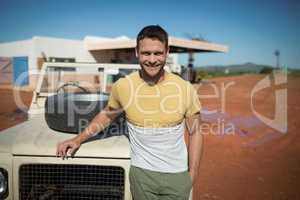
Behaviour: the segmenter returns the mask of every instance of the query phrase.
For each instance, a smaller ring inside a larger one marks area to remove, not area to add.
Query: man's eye
[[[155,52],[154,55],[159,56],[160,56],[164,53],[160,52]]]

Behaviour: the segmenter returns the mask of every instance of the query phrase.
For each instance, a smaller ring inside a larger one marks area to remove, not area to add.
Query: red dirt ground
[[[204,146],[198,178],[194,187],[194,200],[216,199],[233,200],[247,199],[252,200],[260,199],[269,200],[300,199],[300,137],[297,132],[300,127],[300,77],[295,77],[289,76],[288,83],[280,86],[273,86],[260,91],[255,94],[253,101],[254,107],[257,112],[269,118],[273,118],[275,113],[275,89],[283,89],[287,88],[288,98],[287,106],[288,128],[287,133],[281,133],[269,127],[256,118],[251,110],[251,104],[250,97],[251,91],[256,84],[266,76],[260,75],[242,75],[244,76],[226,77],[210,79],[208,83],[196,86],[200,95],[211,95],[216,94],[212,86],[214,83],[219,93],[218,98],[209,98],[201,96],[200,98],[203,108],[207,110],[218,110],[218,113],[211,118],[204,115],[203,122],[209,121],[208,125],[216,128],[204,135]],[[10,127],[26,119],[26,117],[16,106],[13,100],[12,91],[7,89],[0,89],[1,100],[0,109],[0,130]],[[218,119],[222,120],[224,115],[224,119],[221,124],[226,125],[233,124],[230,134],[222,134],[216,127]],[[29,106],[32,95],[32,92],[22,92],[21,96],[25,104]],[[222,107],[221,95],[222,83],[228,86],[223,96],[225,100]],[[222,108],[225,114],[221,115]],[[242,122],[238,120],[242,118]]]
[[[24,105],[26,105],[23,112],[23,110],[19,108],[18,108],[16,104],[14,99],[13,90],[11,89],[0,89],[0,99],[1,97],[0,104],[0,130],[2,130],[10,127],[23,121],[27,119],[26,113],[24,113],[28,108],[31,102],[32,96],[32,92],[20,91],[20,95]]]
[[[300,128],[300,77],[295,77],[289,76],[288,83],[281,86],[267,88],[256,93],[253,102],[255,110],[266,117],[273,118],[275,111],[275,96],[274,89],[283,89],[287,88],[288,98],[287,106],[288,128],[287,133],[283,134],[268,127],[262,123],[256,123],[260,120],[252,121],[252,128],[251,121],[254,115],[251,109],[250,93],[253,88],[259,81],[265,77],[261,75],[242,75],[244,76],[219,78],[211,80],[220,89],[223,82],[226,86],[231,82],[235,83],[227,87],[225,102],[225,111],[229,116],[226,122],[230,122],[231,119],[236,118],[246,119],[244,124],[235,126],[236,130],[235,134],[229,135],[217,135],[209,134],[204,136],[204,150],[200,168],[199,177],[195,187],[200,190],[194,191],[194,196],[198,199],[224,199],[228,200],[251,199],[300,199],[300,137],[296,130]],[[221,103],[220,99],[208,99],[202,98],[201,101],[204,108],[221,110]],[[201,94],[215,94],[210,84],[203,84],[198,91]]]

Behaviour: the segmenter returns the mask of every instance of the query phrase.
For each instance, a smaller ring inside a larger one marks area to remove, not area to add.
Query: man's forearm
[[[94,136],[103,130],[119,115],[117,113],[113,114],[108,114],[109,110],[106,108],[98,114],[95,117],[91,122],[81,133],[76,136],[75,140],[76,140],[80,143],[82,143],[87,140],[93,136]]]
[[[203,137],[201,131],[201,118],[200,113],[199,113],[190,117],[186,120],[186,124],[189,132],[188,152],[189,158],[189,170],[191,177],[194,183],[194,181],[197,176],[199,168],[201,156],[202,155]]]
[[[189,170],[192,176],[193,176],[192,178],[198,177],[197,176],[198,172],[201,158],[202,152],[203,141],[203,137],[200,131],[198,131],[191,133],[189,136]]]

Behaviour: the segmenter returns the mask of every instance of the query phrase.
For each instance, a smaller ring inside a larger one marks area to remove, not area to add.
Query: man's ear
[[[168,45],[166,52],[166,55],[168,58],[169,54],[169,49],[170,49]]]
[[[135,55],[137,59],[138,57],[138,47],[136,47],[135,50]]]

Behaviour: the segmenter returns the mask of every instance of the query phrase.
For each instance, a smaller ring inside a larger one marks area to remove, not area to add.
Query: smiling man
[[[72,154],[79,148],[81,143],[85,141],[90,137],[99,132],[111,122],[118,114],[120,110],[125,112],[128,127],[131,151],[131,166],[129,175],[131,192],[134,200],[141,200],[145,199],[154,200],[168,199],[177,200],[188,199],[197,174],[201,155],[202,143],[202,136],[200,132],[200,103],[196,92],[190,83],[185,81],[176,75],[166,72],[164,68],[169,51],[168,42],[168,34],[159,25],[153,25],[145,27],[141,30],[137,37],[137,42],[136,53],[142,70],[140,70],[120,79],[112,85],[112,90],[107,107],[100,113],[95,118],[85,130],[74,138],[58,144],[57,149],[57,155],[64,157],[68,152]],[[189,144],[187,149],[184,138],[184,132],[186,126],[189,132]]]

